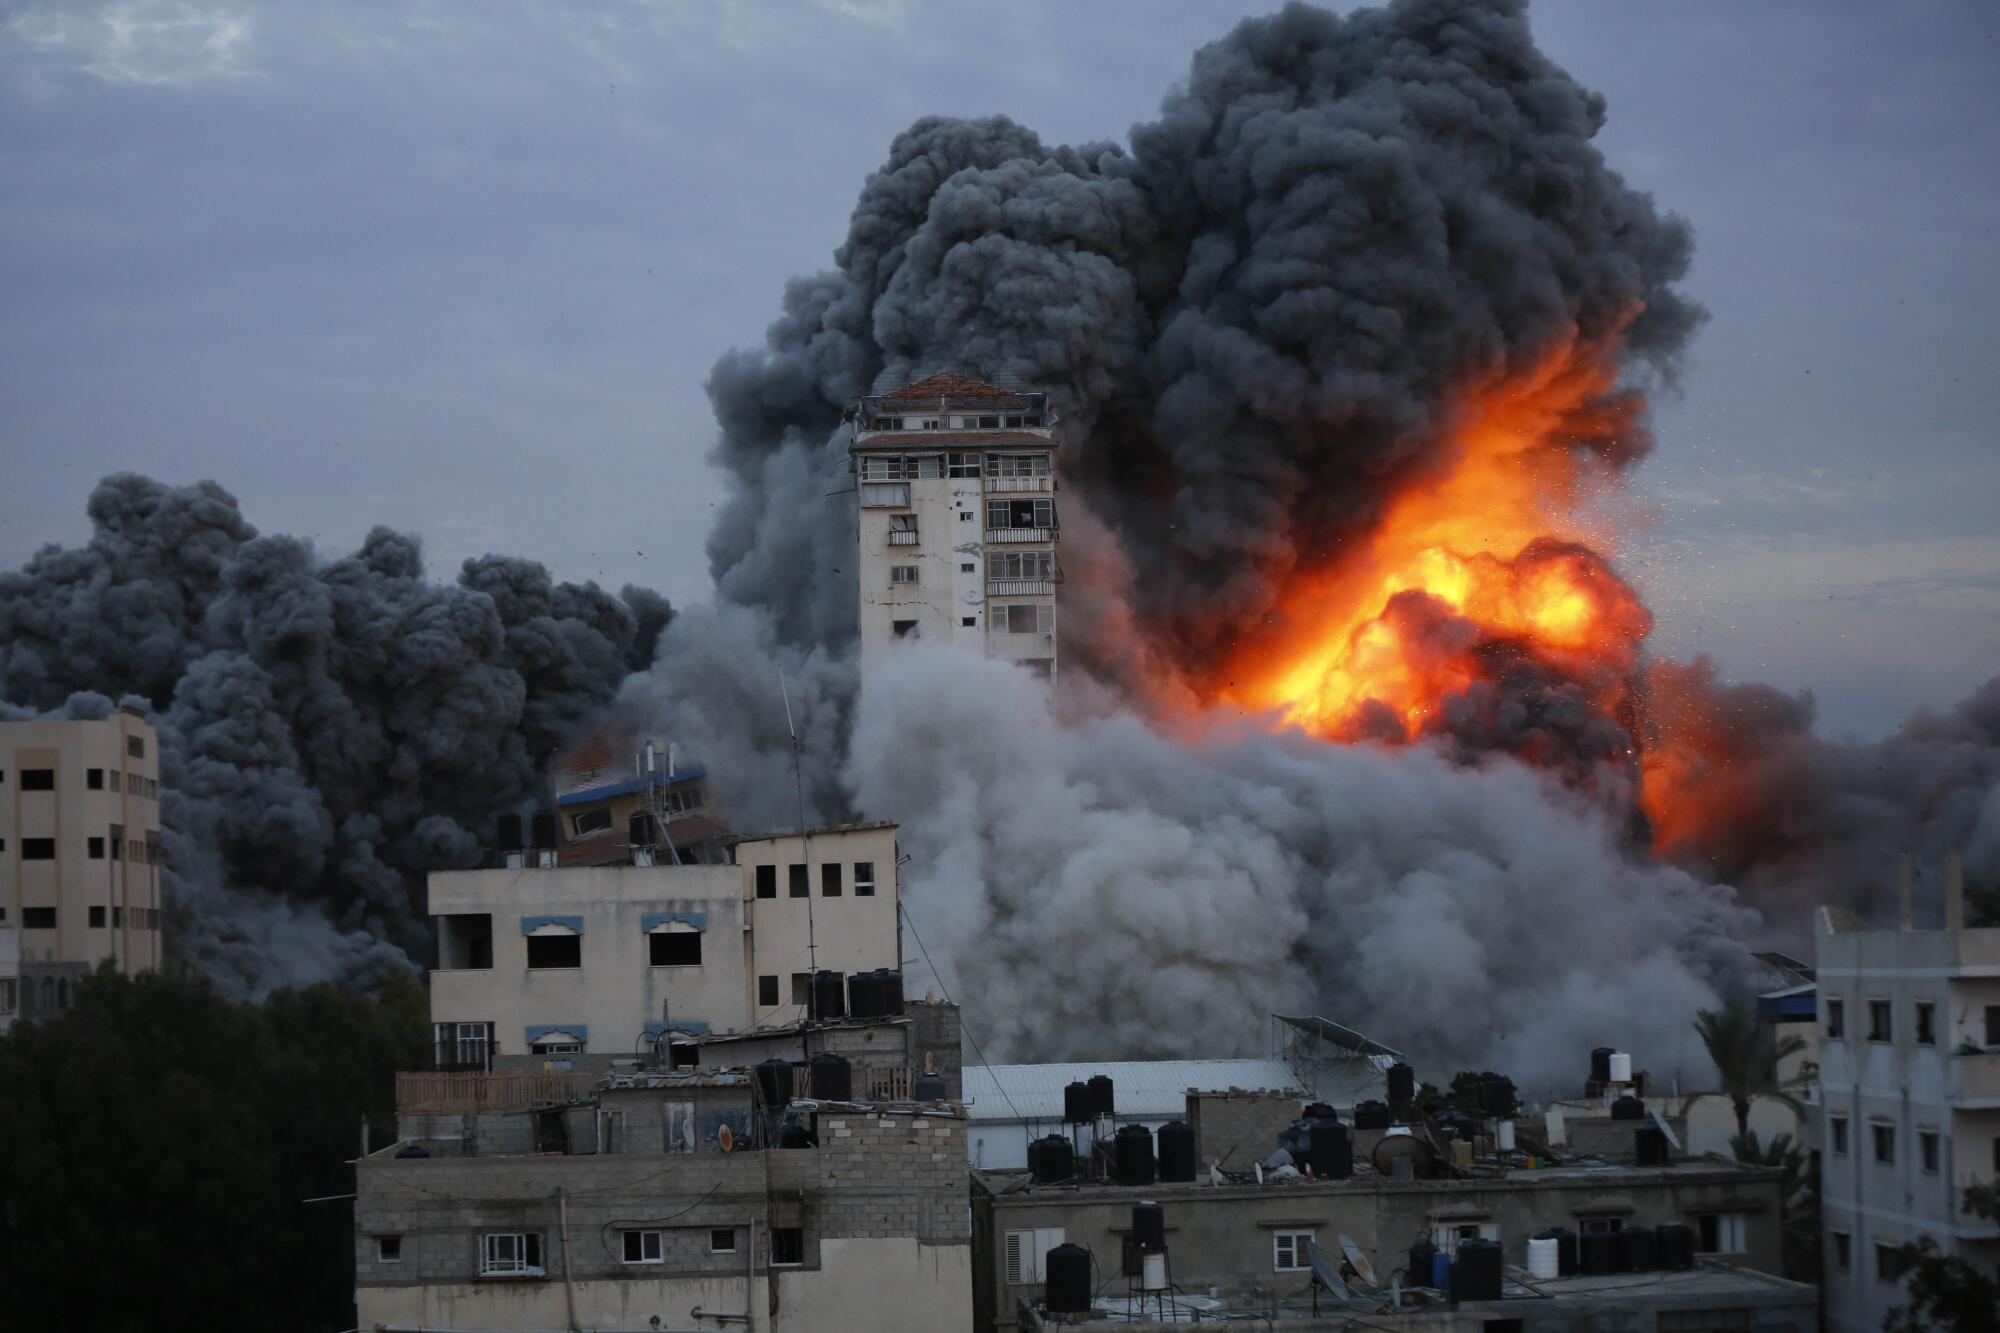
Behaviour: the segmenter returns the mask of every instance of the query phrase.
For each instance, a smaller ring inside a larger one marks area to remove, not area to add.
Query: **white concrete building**
[[[1057,663],[1060,516],[1052,412],[1044,392],[1016,392],[961,375],[937,374],[859,401],[849,413],[860,509],[858,570],[862,666],[868,671],[900,640],[917,638],[955,643],[1053,676]]]
[[[1902,929],[1869,930],[1842,909],[1821,908],[1817,925],[1817,993],[1820,1027],[1820,1143],[1827,1327],[1856,1332],[1883,1328],[1886,1313],[1906,1301],[1895,1256],[1897,1248],[1927,1235],[1942,1249],[1991,1270],[2000,1265],[2000,1222],[1965,1214],[1961,1203],[1968,1187],[1992,1184],[2000,1173],[2000,928],[1964,928],[1957,869],[1947,871],[1944,929],[1911,930],[1906,887]]]
[[[812,970],[844,973],[900,968],[896,825],[881,822],[738,840],[733,864],[522,868],[437,872],[428,877],[429,909],[439,929],[439,966],[432,974],[431,1003],[438,1068],[500,1068],[556,1062],[560,1067],[597,1067],[646,1052],[663,1036],[701,1037],[802,1019]]]
[[[158,747],[154,729],[134,711],[120,710],[101,720],[46,720],[0,723],[0,926],[17,930],[19,965],[18,1013],[28,1018],[65,1007],[78,978],[107,960],[128,976],[157,967],[161,960]]]

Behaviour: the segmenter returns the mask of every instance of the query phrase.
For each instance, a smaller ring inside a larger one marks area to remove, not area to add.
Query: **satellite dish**
[[[1308,1240],[1307,1245],[1310,1268],[1317,1280],[1338,1300],[1344,1303],[1352,1300],[1353,1294],[1321,1252],[1316,1242]]]
[[[1377,1281],[1370,1261],[1351,1238],[1341,1233],[1338,1238],[1341,1249],[1347,1261],[1352,1267],[1359,1282],[1369,1286],[1379,1285]]]
[[[734,1141],[734,1133],[729,1125],[725,1124],[720,1127],[718,1134],[719,1148],[726,1153],[733,1151]]]
[[[1673,1149],[1678,1152],[1683,1150],[1679,1139],[1658,1107],[1648,1108],[1652,1119],[1662,1132]]]

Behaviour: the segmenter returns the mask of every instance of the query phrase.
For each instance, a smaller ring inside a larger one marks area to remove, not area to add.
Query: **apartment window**
[[[1893,1164],[1895,1156],[1895,1128],[1892,1124],[1874,1123],[1870,1125],[1874,1160],[1879,1163]]]
[[[1851,1233],[1836,1231],[1831,1233],[1833,1240],[1834,1263],[1836,1268],[1842,1271],[1851,1269]]]
[[[775,975],[760,975],[758,982],[758,1002],[761,1007],[776,1007],[779,1003],[779,978]]]
[[[487,1233],[482,1236],[480,1274],[484,1276],[540,1276],[544,1274],[541,1234],[537,1233]]]
[[[526,937],[527,965],[530,969],[573,969],[581,967],[581,938],[579,934],[565,932],[560,934],[534,935]]]
[[[1053,499],[990,500],[987,504],[987,527],[995,529],[1052,529],[1057,527]]]
[[[1706,1214],[1696,1217],[1699,1252],[1713,1254],[1739,1254],[1747,1251],[1747,1217],[1742,1214]]]
[[[760,865],[755,868],[755,896],[760,899],[775,899],[777,895],[776,888],[776,865]]]
[[[883,431],[900,431],[904,429],[904,418],[899,416],[878,416],[873,423],[873,429]]]
[[[434,1066],[441,1070],[459,1069],[490,1070],[492,1047],[492,1024],[485,1022],[438,1022],[433,1024]]]
[[[1045,1261],[1047,1253],[1065,1242],[1065,1232],[1061,1227],[1017,1229],[1006,1231],[1004,1244],[1005,1284],[1011,1286],[1035,1285],[1045,1281]]]
[[[773,1227],[770,1231],[770,1243],[771,1249],[770,1262],[771,1266],[800,1266],[805,1262],[803,1229],[798,1227]]]
[[[855,896],[873,896],[875,891],[874,863],[870,861],[861,861],[853,863],[853,887]]]
[[[702,934],[697,931],[659,931],[649,935],[650,965],[658,967],[698,967],[702,964],[701,946]]]
[[[1310,1248],[1315,1235],[1313,1229],[1273,1232],[1273,1271],[1282,1272],[1306,1270],[1310,1268]]]
[[[991,624],[996,631],[1019,634],[1050,634],[1054,632],[1055,606],[1048,604],[993,604],[988,611]]]
[[[54,787],[54,770],[46,768],[20,770],[20,786],[23,791],[52,791]]]
[[[1830,1146],[1834,1155],[1846,1155],[1848,1151],[1848,1121],[1844,1116],[1828,1116]]]
[[[842,867],[840,863],[821,863],[821,891],[823,897],[842,896]]]
[[[123,910],[121,906],[113,905],[111,910],[112,912],[112,926],[115,928],[121,927],[123,923]]]
[[[142,737],[135,736],[127,736],[126,741],[127,756],[135,758],[143,758],[145,754],[145,743]]]
[[[57,928],[57,908],[50,906],[44,907],[25,907],[22,912],[24,929],[48,929],[52,930]]]
[[[735,1229],[727,1228],[718,1228],[710,1230],[710,1253],[734,1253],[737,1248]]]
[[[121,776],[119,770],[111,770],[108,774],[108,791],[117,792],[121,790]]]
[[[899,639],[920,637],[918,630],[918,622],[914,620],[893,620],[892,625],[892,633],[894,637]]]
[[[1056,577],[1057,568],[1054,553],[1050,551],[988,553],[987,562],[989,580],[1049,580]]]
[[[1985,1045],[1989,1047],[2000,1047],[2000,1005],[1986,1005],[1984,1011]]]
[[[976,573],[977,569],[976,563],[972,562],[961,562],[958,570],[962,573]]]
[[[609,808],[602,808],[571,814],[570,821],[573,836],[581,837],[610,830],[612,826],[612,817]]]
[[[1045,451],[1026,454],[990,454],[986,456],[986,464],[989,475],[1000,476],[1036,476],[1049,475],[1052,468],[1051,455]]]
[[[1827,999],[1826,1004],[1826,1036],[1828,1040],[1839,1040],[1844,1038],[1844,1002],[1839,999]]]
[[[15,1012],[18,1006],[18,986],[16,978],[0,978],[0,1014],[10,1014]]]
[[[660,1264],[663,1260],[662,1232],[656,1230],[626,1230],[622,1232],[623,1258],[624,1264]]]
[[[918,533],[918,516],[913,513],[901,513],[889,515],[889,530],[893,533],[903,532],[914,534]]]
[[[1876,1243],[1875,1248],[1876,1277],[1881,1281],[1891,1283],[1899,1282],[1904,1274],[1904,1262],[1898,1246]]]
[[[795,972],[790,974],[790,1003],[795,1006],[806,1007],[810,1002],[810,972]]]
[[[89,859],[100,860],[105,857],[105,839],[100,836],[87,837],[87,855]]]
[[[56,856],[55,843],[52,838],[22,838],[21,843],[21,859],[25,861],[39,861],[54,860]]]
[[[104,770],[100,768],[86,768],[86,788],[90,790],[102,790],[104,785]]]
[[[1594,1216],[1578,1218],[1578,1232],[1583,1235],[1612,1233],[1622,1230],[1622,1219],[1614,1216]]]
[[[87,908],[87,925],[92,928],[103,928],[106,923],[106,910],[104,906],[98,905],[92,905]]]
[[[976,616],[963,616],[960,622],[962,627],[972,628],[976,628],[978,624],[978,620]]]
[[[809,867],[802,863],[789,864],[788,875],[788,885],[789,897],[796,899],[810,897]]]
[[[1916,1031],[1916,1042],[1922,1045],[1934,1045],[1936,1040],[1935,1033],[1935,1004],[1927,1002],[1920,1002],[1915,1005]]]
[[[1939,1132],[1926,1130],[1919,1133],[1921,1167],[1924,1172],[1935,1174],[1939,1169]]]
[[[1868,1002],[1869,1018],[1869,1041],[1875,1043],[1887,1043],[1893,1041],[1892,1008],[1890,1001],[1884,1000],[1872,1000]]]
[[[890,572],[892,585],[916,585],[919,581],[918,567],[913,565],[891,566]]]
[[[377,1236],[377,1261],[381,1263],[401,1263],[402,1236],[398,1234]]]
[[[961,522],[969,522],[973,520],[975,516],[972,510],[965,510],[958,513],[958,517]]]

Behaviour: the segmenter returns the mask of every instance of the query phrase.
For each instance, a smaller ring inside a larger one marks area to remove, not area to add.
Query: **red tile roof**
[[[967,376],[945,373],[928,376],[883,396],[883,404],[933,402],[940,399],[989,402],[997,406],[1003,404],[1024,408],[1027,402],[1016,393]]]

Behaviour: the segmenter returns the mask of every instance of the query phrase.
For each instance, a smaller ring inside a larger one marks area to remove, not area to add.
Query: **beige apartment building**
[[[1056,673],[1060,526],[1053,426],[1057,419],[1044,392],[1019,392],[957,374],[937,374],[861,399],[849,412],[859,503],[859,626],[863,671],[874,669],[901,640],[942,641],[1012,661],[1047,676]]]
[[[158,757],[157,734],[135,710],[120,710],[101,720],[46,720],[0,723],[0,919],[15,932],[19,957],[18,1014],[30,1018],[66,1007],[78,978],[106,961],[128,976],[154,968],[162,961]]]
[[[439,1069],[500,1069],[547,1065],[592,1070],[653,1052],[660,1043],[692,1048],[700,1039],[803,1020],[812,973],[900,972],[896,825],[878,822],[733,840],[731,863],[528,866],[434,873],[428,878],[429,910],[438,927],[439,958],[430,989]]]

